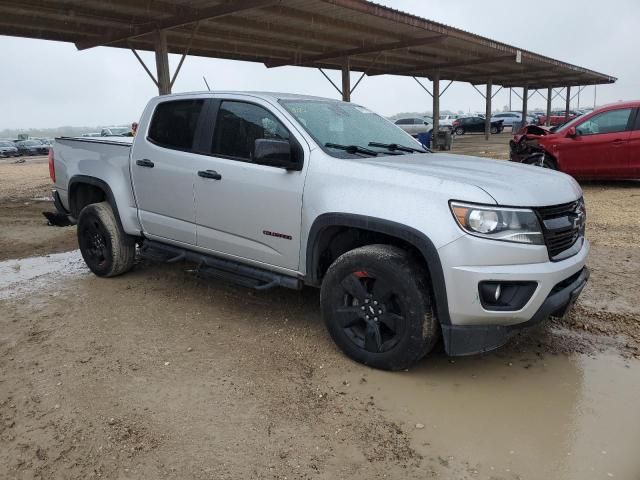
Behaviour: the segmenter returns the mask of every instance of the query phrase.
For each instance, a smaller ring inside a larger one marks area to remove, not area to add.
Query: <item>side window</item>
[[[394,122],[398,125],[406,125],[411,124],[414,122],[410,119],[401,119]]]
[[[621,109],[604,112],[596,115],[576,127],[577,134],[585,136],[590,135],[603,134],[619,132],[626,130],[632,109]]]
[[[255,143],[256,139],[267,139],[290,140],[289,132],[276,117],[263,107],[248,103],[232,101],[223,101],[218,112],[212,145],[212,154],[217,155],[251,161],[253,157]]]
[[[635,123],[634,130],[640,130],[640,109],[637,113]]]
[[[179,100],[175,101],[169,101],[161,103],[157,106],[152,118],[148,136],[149,140],[158,145],[166,148],[187,151],[192,149],[194,141],[195,133],[200,115],[204,104],[204,100]]]
[[[425,121],[419,118],[415,118],[413,121],[413,124],[416,125],[423,125]]]

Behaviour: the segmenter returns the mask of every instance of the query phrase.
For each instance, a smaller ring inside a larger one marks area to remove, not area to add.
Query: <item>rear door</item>
[[[573,138],[565,138],[559,141],[557,148],[563,171],[567,173],[579,176],[603,177],[617,177],[624,176],[629,166],[629,153],[628,144],[630,136],[630,126],[632,107],[605,111],[588,118],[575,126],[577,135]]]
[[[299,271],[299,264],[302,198],[307,165],[306,160],[302,171],[287,171],[281,168],[256,164],[252,162],[255,141],[260,138],[289,140],[302,146],[307,161],[309,157],[308,146],[301,137],[297,140],[293,133],[295,127],[264,100],[250,98],[246,100],[242,98],[215,100],[198,162],[198,171],[213,171],[217,174],[216,178],[195,177],[195,195],[197,234],[197,245],[202,248],[223,255],[295,271]]]
[[[131,176],[141,224],[146,235],[163,240],[170,240],[190,245],[196,245],[196,233],[194,199],[194,182],[197,166],[193,151],[196,134],[201,124],[206,103],[204,99],[167,100],[158,104],[153,113],[146,132],[139,132],[133,147],[131,159]]]

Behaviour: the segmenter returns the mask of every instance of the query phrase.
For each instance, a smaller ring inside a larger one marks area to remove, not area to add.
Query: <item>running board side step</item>
[[[145,239],[140,249],[141,256],[153,261],[167,263],[175,263],[181,261],[193,262],[198,265],[196,272],[208,276],[232,282],[242,286],[258,290],[265,290],[276,287],[283,287],[300,291],[304,285],[301,279],[276,273],[230,260],[212,256]]]

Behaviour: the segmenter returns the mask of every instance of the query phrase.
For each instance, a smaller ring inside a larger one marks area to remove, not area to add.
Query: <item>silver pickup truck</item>
[[[589,278],[585,263],[590,246],[585,237],[585,210],[581,189],[571,177],[554,171],[500,161],[428,152],[398,127],[362,106],[321,98],[285,94],[216,92],[172,95],[152,99],[143,113],[136,138],[58,138],[50,156],[50,171],[55,184],[54,197],[57,209],[77,224],[79,247],[88,266],[97,276],[112,277],[131,270],[136,254],[167,262],[194,261],[203,272],[261,290],[276,286],[299,289],[306,285],[320,288],[322,314],[333,340],[352,359],[382,369],[405,369],[428,353],[441,337],[449,355],[465,355],[488,351],[503,345],[515,331],[568,311]]]

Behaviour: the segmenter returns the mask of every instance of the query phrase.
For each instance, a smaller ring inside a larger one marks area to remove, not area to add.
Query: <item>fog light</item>
[[[537,286],[537,282],[505,282],[487,281],[479,283],[479,295],[482,306],[485,310],[496,311],[516,311],[522,309],[531,298]]]

